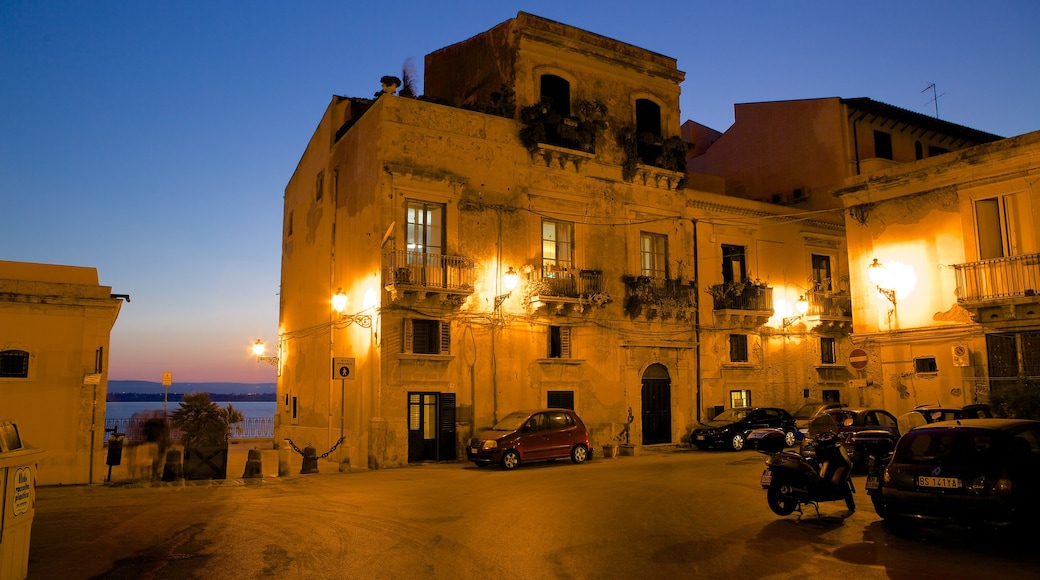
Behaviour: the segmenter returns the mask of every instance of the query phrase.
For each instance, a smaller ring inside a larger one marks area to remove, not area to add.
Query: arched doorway
[[[647,445],[671,442],[670,379],[666,366],[656,363],[649,366],[643,373],[641,394],[642,408],[642,444]]]

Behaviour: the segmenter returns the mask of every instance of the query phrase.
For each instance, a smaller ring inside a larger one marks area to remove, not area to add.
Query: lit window
[[[667,279],[667,237],[664,235],[651,233],[641,232],[640,239],[641,275],[653,278],[662,279]]]

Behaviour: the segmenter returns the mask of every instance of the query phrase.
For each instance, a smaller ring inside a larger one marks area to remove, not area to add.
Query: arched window
[[[7,350],[5,351],[0,351],[0,377],[19,378],[27,378],[29,366],[29,352],[18,350]]]
[[[570,116],[570,83],[565,79],[555,75],[545,74],[540,77],[540,97],[542,102],[548,104],[551,110],[565,117]]]

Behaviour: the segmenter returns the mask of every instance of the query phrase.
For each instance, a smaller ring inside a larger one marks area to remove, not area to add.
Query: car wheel
[[[771,510],[776,514],[780,516],[785,516],[789,515],[795,511],[799,505],[797,500],[792,496],[782,492],[782,486],[779,480],[774,480],[767,491],[767,502]]]
[[[746,441],[744,435],[740,433],[737,433],[732,436],[730,443],[731,449],[734,451],[739,451],[743,449]]]
[[[518,453],[514,450],[510,450],[505,452],[501,460],[501,464],[504,469],[509,470],[515,469],[520,463],[520,458]]]
[[[583,445],[580,444],[575,446],[572,450],[571,455],[571,459],[574,463],[579,464],[585,462],[588,458],[588,449]]]
[[[880,491],[871,496],[872,503],[876,514],[883,519],[886,517],[886,513],[884,501],[880,496]]]
[[[795,445],[796,441],[796,435],[794,431],[785,431],[785,444],[787,447],[791,447]]]

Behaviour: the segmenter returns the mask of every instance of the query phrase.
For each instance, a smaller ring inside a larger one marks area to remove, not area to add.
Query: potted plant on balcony
[[[245,420],[243,414],[229,404],[225,407],[221,407],[210,400],[208,393],[201,392],[184,395],[180,407],[170,415],[170,425],[182,432],[181,442],[184,448],[183,475],[185,479],[222,479],[226,477],[228,447],[231,429],[242,430],[238,424]]]

